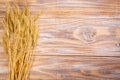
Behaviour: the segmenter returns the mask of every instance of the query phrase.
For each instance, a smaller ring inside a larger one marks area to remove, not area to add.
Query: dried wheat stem
[[[35,22],[39,16],[40,15],[37,15],[33,17],[30,16],[30,12],[28,8],[28,6],[24,6],[21,10],[16,3],[15,5],[14,3],[14,5],[12,9],[11,6],[7,5],[6,10],[6,14],[3,20],[4,33],[3,38],[3,46],[8,60],[9,74],[9,80],[28,80],[28,76],[30,68],[32,64],[30,61],[31,56],[32,57],[30,53],[30,50],[34,49],[36,45],[38,37],[38,27]]]

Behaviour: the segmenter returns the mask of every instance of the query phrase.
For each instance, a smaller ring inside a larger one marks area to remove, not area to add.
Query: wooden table
[[[32,15],[40,11],[42,12],[41,16],[38,21],[39,25],[39,39],[36,50],[34,52],[35,59],[34,64],[31,70],[30,79],[31,80],[120,80],[120,0],[27,0],[27,4],[29,5]],[[3,48],[1,44],[3,31],[2,24],[2,19],[5,13],[5,3],[8,2],[12,2],[12,0],[0,0],[0,54],[0,80],[6,80],[7,74],[7,64],[5,56],[3,54]],[[21,6],[25,5],[25,1],[23,0],[18,0],[17,3]]]

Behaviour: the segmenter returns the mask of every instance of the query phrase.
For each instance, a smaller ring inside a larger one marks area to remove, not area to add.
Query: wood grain
[[[37,43],[37,48],[35,51],[35,55],[75,55],[98,56],[120,56],[120,35],[119,30],[120,32],[120,26],[119,19],[115,20],[107,19],[100,19],[96,20],[90,19],[76,19],[78,20],[70,19],[55,19],[57,20],[49,19],[44,19],[46,20],[40,19],[39,22],[41,22],[39,32],[40,30],[38,45]],[[2,53],[3,51],[2,46],[0,46],[1,50]],[[1,30],[1,35],[3,32],[3,30]],[[0,43],[2,40],[2,38],[1,38],[0,39]],[[54,22],[51,21],[53,20]],[[2,37],[2,34],[1,36]]]
[[[43,13],[41,18],[45,19],[48,18],[73,18],[77,19],[82,18],[120,18],[120,10],[119,12],[120,7],[119,2],[120,4],[119,0],[114,0],[116,1],[110,0],[111,1],[107,0],[96,0],[98,1],[92,0],[93,1],[89,0],[85,0],[87,1],[81,0],[61,0],[63,1],[59,0],[49,0],[51,1],[43,0],[30,0],[30,1],[28,0],[30,6],[31,12],[35,12],[40,10]],[[5,12],[4,2],[2,3],[1,4],[1,17],[3,17],[3,15]],[[17,0],[19,1],[15,1],[18,2],[20,4],[22,4],[22,2],[24,6],[25,2],[22,0]],[[36,1],[34,2],[31,1]]]
[[[27,0],[27,3],[30,8],[31,12],[32,16],[33,15],[40,11],[41,12],[41,16],[37,22],[39,25],[39,39],[36,50],[34,52],[35,60],[32,69],[31,68],[30,80],[120,80],[120,0]],[[25,1],[21,0],[0,0],[0,80],[7,80],[7,64],[4,54],[3,56],[4,52],[2,45],[2,36],[3,32],[2,23],[2,18],[4,17],[5,11],[5,3],[7,2],[11,3],[14,1],[18,3],[21,8],[24,4],[25,6]]]
[[[30,79],[31,80],[119,80],[120,78],[120,62],[120,58],[110,57],[89,57],[73,56],[35,56],[35,58],[33,66],[31,70]],[[6,64],[1,62],[0,65],[4,65],[4,69],[3,67],[0,67],[0,69],[2,74],[6,74]],[[3,79],[7,78],[4,75],[4,77],[2,76]],[[0,61],[4,59],[0,59],[0,60]]]

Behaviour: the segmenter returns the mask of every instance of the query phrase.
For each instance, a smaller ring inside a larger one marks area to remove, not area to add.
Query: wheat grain
[[[30,63],[30,58],[32,57],[30,53],[30,50],[35,48],[37,42],[38,36],[38,27],[36,23],[34,22],[38,19],[39,15],[37,14],[36,16],[32,17],[30,16],[30,12],[28,6],[24,6],[21,10],[16,3],[15,5],[14,3],[13,9],[9,4],[6,7],[6,14],[3,20],[4,35],[3,36],[3,45],[7,58],[8,62],[9,74],[9,80],[28,80],[28,77],[29,71],[31,67],[32,63]]]

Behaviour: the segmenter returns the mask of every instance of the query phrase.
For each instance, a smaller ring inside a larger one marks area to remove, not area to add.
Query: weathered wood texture
[[[29,6],[32,14],[35,14],[36,12],[41,11],[41,16],[38,21],[39,25],[39,39],[38,43],[37,48],[34,52],[35,59],[34,64],[31,70],[30,79],[31,80],[120,80],[120,0],[27,0],[27,3]],[[0,54],[0,80],[6,80],[7,70],[7,63],[3,54],[3,49],[1,44],[3,31],[2,24],[1,26],[2,18],[5,13],[5,3],[8,2],[12,2],[12,0],[0,0]],[[25,1],[21,0],[13,0],[15,1],[22,7],[25,3]]]
[[[73,56],[35,56],[35,58],[33,66],[31,70],[30,79],[31,80],[119,80],[120,78],[120,63],[119,65],[120,58],[108,57],[89,57]],[[6,64],[5,62],[2,62],[2,60],[4,61],[5,59],[6,58],[2,58],[2,59],[0,64],[4,66],[3,68],[2,66],[1,76],[0,74],[1,79],[5,79],[6,77],[5,73],[7,72],[6,68]]]

